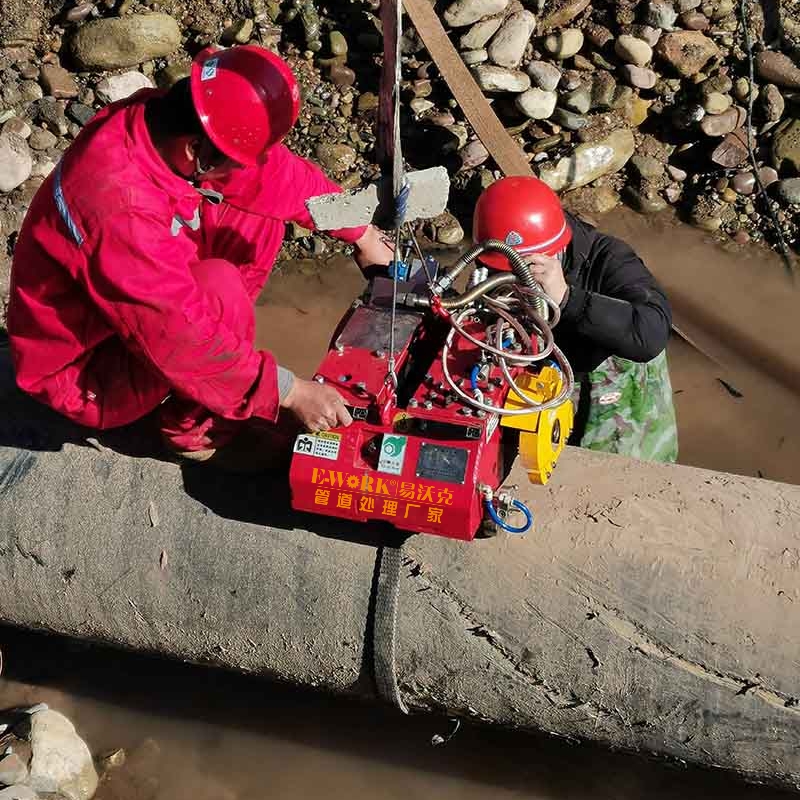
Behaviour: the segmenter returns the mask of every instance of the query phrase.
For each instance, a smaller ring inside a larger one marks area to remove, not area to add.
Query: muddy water
[[[538,798],[542,800],[621,800],[696,797],[742,800],[780,796],[762,789],[742,786],[717,775],[675,769],[590,748],[484,730],[465,729],[445,748],[431,748],[430,735],[446,731],[446,723],[428,719],[403,719],[387,711],[216,672],[80,646],[30,634],[0,630],[7,679],[0,684],[0,706],[44,700],[72,717],[95,750],[122,746],[133,750],[132,760],[97,795],[106,800],[218,800],[274,798],[441,798],[445,800],[489,798]],[[690,231],[621,214],[606,224],[642,252],[667,287],[691,299],[701,294],[716,298],[707,316],[688,300],[676,310],[682,328],[709,352],[709,359],[676,337],[669,348],[681,437],[681,458],[685,463],[800,483],[800,442],[796,423],[800,406],[791,375],[782,374],[799,360],[797,298],[773,260],[725,253]],[[362,285],[358,270],[342,261],[320,271],[311,264],[276,274],[258,310],[260,345],[272,348],[281,362],[308,377],[324,351],[331,330]],[[753,316],[740,297],[742,282],[768,296],[770,308]],[[729,317],[746,328],[747,336],[731,333]],[[149,736],[159,745],[135,750]],[[719,378],[743,396],[735,398]]]

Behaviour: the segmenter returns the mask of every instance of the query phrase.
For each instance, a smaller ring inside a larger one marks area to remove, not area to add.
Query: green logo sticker
[[[407,437],[394,435],[390,436],[387,435],[383,437],[379,459],[378,470],[389,474],[400,475],[402,471],[407,444]]]

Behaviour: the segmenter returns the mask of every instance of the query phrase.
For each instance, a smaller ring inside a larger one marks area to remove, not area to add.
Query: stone
[[[734,0],[718,0],[715,4],[711,15],[714,20],[721,20],[730,15],[734,9]]]
[[[33,165],[32,157],[26,140],[13,134],[4,132],[0,137],[0,193],[7,193],[13,191],[30,177]]]
[[[82,127],[86,125],[92,118],[95,112],[93,108],[82,103],[74,102],[68,106],[66,113],[67,117]]]
[[[567,0],[559,4],[557,8],[542,19],[540,26],[541,32],[546,32],[556,28],[562,28],[568,25],[589,6],[591,0]]]
[[[444,224],[437,227],[436,234],[436,241],[445,245],[455,245],[460,243],[464,237],[464,232],[462,227],[456,218],[448,214]]]
[[[19,89],[20,98],[23,103],[31,103],[41,99],[45,96],[42,88],[37,81],[26,80],[21,83]]]
[[[0,783],[6,786],[10,786],[26,782],[28,778],[28,769],[27,765],[18,754],[13,752],[0,759]]]
[[[738,101],[743,102],[748,101],[750,93],[750,83],[748,79],[744,77],[736,79],[733,89],[734,96]]]
[[[107,104],[123,100],[141,89],[153,87],[152,81],[142,73],[137,71],[129,71],[124,73],[107,76],[96,85],[96,93],[99,100]]]
[[[487,62],[489,59],[489,55],[487,49],[478,49],[476,50],[465,51],[461,53],[461,57],[465,64],[469,66],[473,66]]]
[[[451,27],[464,27],[470,25],[490,16],[503,12],[509,4],[510,0],[457,0],[444,10],[444,21]]]
[[[452,113],[448,111],[441,111],[433,114],[426,118],[426,121],[434,125],[441,127],[448,127],[455,124],[456,120]]]
[[[360,95],[357,102],[357,107],[359,112],[363,113],[376,110],[379,104],[379,98],[375,93],[369,92],[365,92]]]
[[[614,131],[598,142],[580,144],[571,155],[561,158],[555,165],[542,167],[539,177],[555,191],[563,191],[583,186],[603,176],[619,171],[633,155],[635,144],[633,133],[628,129],[622,128]]]
[[[240,18],[224,30],[221,37],[223,43],[228,45],[241,44],[247,44],[252,37],[254,29],[254,20],[249,18]]]
[[[656,84],[658,77],[654,70],[629,64],[626,64],[621,67],[621,71],[626,81],[630,86],[641,89],[652,89]]]
[[[471,170],[481,165],[487,161],[489,157],[489,153],[486,147],[478,138],[469,143],[458,152],[461,159],[461,170]]]
[[[789,178],[778,181],[775,185],[775,195],[786,204],[795,205],[800,204],[800,178]]]
[[[348,145],[323,142],[317,145],[316,152],[316,158],[322,168],[326,171],[333,173],[341,173],[350,170],[355,164],[357,156],[356,151]]]
[[[758,174],[762,184],[765,188],[768,187],[779,180],[779,176],[777,171],[771,167],[763,167],[759,169]]]
[[[24,120],[18,117],[12,117],[5,122],[2,128],[2,132],[6,134],[12,134],[24,139],[28,139],[32,132],[31,126]]]
[[[764,87],[760,99],[767,122],[778,122],[783,115],[785,108],[785,100],[779,88],[774,84],[769,84]]]
[[[60,135],[64,135],[67,131],[67,124],[63,102],[48,98],[42,98],[31,105],[29,112],[34,120],[43,124],[51,131],[56,132]]]
[[[579,53],[573,57],[573,63],[576,70],[587,72],[593,72],[596,70],[596,66],[588,59]]]
[[[587,114],[591,107],[591,102],[592,90],[590,84],[586,83],[577,87],[576,89],[561,96],[561,105],[568,110],[581,114]]]
[[[546,91],[538,87],[534,87],[518,95],[515,99],[515,103],[520,112],[532,119],[546,119],[550,118],[554,111],[558,97],[556,93],[551,91]]]
[[[707,114],[714,115],[721,114],[729,109],[732,103],[732,99],[727,95],[717,92],[711,92],[703,100],[703,107]]]
[[[766,81],[786,89],[795,90],[800,90],[800,69],[789,56],[775,51],[763,50],[755,56],[755,63],[757,74]]]
[[[410,109],[418,116],[427,112],[435,108],[435,104],[430,100],[423,98],[414,98],[409,104]]]
[[[698,31],[703,31],[709,29],[711,24],[709,19],[702,13],[695,11],[690,11],[680,15],[680,20],[683,27],[689,30]]]
[[[789,171],[789,173],[800,174],[800,118],[783,122],[773,135],[772,158],[773,164],[779,172]]]
[[[4,789],[0,790],[0,800],[39,800],[39,795],[28,786],[19,784],[21,785],[10,786]]]
[[[663,32],[660,28],[656,28],[649,25],[634,25],[628,30],[628,34],[637,39],[641,39],[652,48],[657,44]]]
[[[663,30],[671,30],[674,28],[678,13],[672,3],[664,0],[650,0],[646,6],[644,19],[647,24]]]
[[[651,214],[658,213],[666,209],[668,205],[666,201],[653,188],[640,189],[630,186],[626,186],[623,192],[623,198],[629,206],[638,212],[644,214]]]
[[[561,71],[553,64],[543,61],[531,61],[527,67],[527,71],[533,82],[537,87],[548,92],[554,91],[557,87],[561,78]]]
[[[329,71],[329,78],[339,89],[353,86],[356,79],[355,71],[345,65],[339,64],[333,64]]]
[[[752,194],[755,189],[756,183],[754,174],[751,172],[739,172],[732,178],[731,185],[733,189],[737,194],[746,196]]]
[[[36,791],[59,793],[69,800],[89,800],[97,790],[98,778],[89,749],[76,732],[71,722],[57,711],[47,709],[31,715],[31,743],[33,755],[30,767],[30,787]]]
[[[691,77],[698,74],[712,58],[720,57],[720,51],[716,44],[702,33],[698,31],[676,31],[663,36],[656,47],[656,54],[673,68],[679,74],[684,77]]]
[[[492,40],[487,49],[490,60],[501,67],[515,68],[519,66],[527,45],[536,26],[536,18],[530,11],[524,10],[508,16]]]
[[[654,101],[645,99],[638,96],[633,96],[623,109],[626,118],[629,124],[633,127],[638,127],[644,123],[648,117],[650,108]]]
[[[646,155],[637,154],[630,158],[629,164],[633,171],[641,180],[648,181],[653,181],[659,179],[663,175],[664,169],[664,165],[654,157]]]
[[[737,108],[731,108],[720,114],[708,114],[700,121],[700,129],[706,136],[713,137],[719,137],[727,135],[739,127],[739,114]]]
[[[465,124],[461,123],[457,123],[447,127],[447,129],[453,136],[456,143],[454,148],[451,149],[459,150],[466,146],[469,140],[469,132]]]
[[[744,245],[748,244],[751,240],[750,235],[744,229],[740,229],[733,235],[732,239],[736,244],[740,245]]]
[[[48,130],[40,127],[37,127],[33,129],[28,141],[29,147],[34,150],[43,151],[51,149],[57,144],[58,140],[56,136]]]
[[[337,30],[332,30],[329,35],[329,46],[331,53],[335,56],[345,56],[348,52],[348,43],[343,33]]]
[[[68,10],[65,16],[66,21],[72,23],[82,22],[91,15],[95,8],[94,3],[88,2],[80,2],[72,8]]]
[[[740,129],[727,134],[723,140],[711,154],[711,160],[718,165],[728,168],[735,168],[744,162],[748,157],[748,152],[746,142],[746,133]]]
[[[705,116],[705,111],[701,105],[692,103],[687,105],[679,105],[674,108],[672,115],[673,124],[680,129],[687,129],[692,127],[703,120]]]
[[[669,175],[674,181],[681,182],[685,181],[688,177],[688,173],[684,170],[676,166],[669,164],[666,169]]]
[[[583,46],[584,38],[582,31],[575,29],[566,29],[557,33],[551,34],[544,39],[544,48],[558,60],[564,60],[573,56],[579,52]]]
[[[717,214],[712,213],[703,215],[693,214],[691,218],[692,224],[704,231],[711,233],[715,233],[722,227],[723,221],[721,217]]]
[[[615,53],[626,63],[635,65],[639,67],[643,67],[652,60],[653,52],[651,46],[646,42],[631,35],[623,34],[616,39],[615,46]]]
[[[721,199],[725,202],[731,204],[735,203],[737,201],[738,197],[737,193],[730,187],[726,187],[721,193]]]
[[[45,157],[36,162],[33,168],[31,175],[33,177],[39,177],[43,179],[47,178],[57,165],[52,159]]]
[[[585,35],[593,46],[597,48],[604,48],[609,42],[613,41],[614,37],[611,31],[604,26],[594,23],[589,23],[584,28]]]
[[[595,73],[591,82],[591,109],[606,109],[611,107],[613,103],[616,86],[616,82],[611,74],[606,71],[602,70]]]
[[[568,130],[577,131],[585,127],[588,123],[588,119],[584,116],[562,108],[557,107],[554,112],[551,118],[552,122]]]
[[[476,22],[469,30],[466,34],[462,35],[459,41],[459,45],[462,50],[483,49],[503,24],[503,16],[496,16]]]
[[[41,69],[40,74],[40,80],[43,90],[48,95],[60,99],[71,99],[77,97],[79,89],[72,75],[64,68],[56,64],[44,64]]]
[[[180,80],[189,76],[191,72],[191,62],[187,61],[179,61],[169,65],[157,73],[155,77],[157,85],[163,89],[169,89]]]
[[[606,184],[597,186],[586,186],[570,192],[563,198],[565,206],[574,213],[592,216],[607,214],[620,204],[620,196],[612,187]]]
[[[168,56],[178,48],[181,42],[181,33],[178,24],[171,16],[161,13],[135,14],[120,17],[111,17],[88,22],[78,28],[71,42],[71,53],[77,65],[84,70],[122,69],[132,67],[143,62]]]
[[[474,78],[483,92],[510,92],[517,93],[525,91],[530,87],[531,81],[528,74],[520,71],[494,65],[482,64],[472,69]]]

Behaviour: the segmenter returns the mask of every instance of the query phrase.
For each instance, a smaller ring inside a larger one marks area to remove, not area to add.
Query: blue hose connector
[[[512,506],[522,513],[525,517],[525,523],[518,527],[510,525],[499,517],[491,500],[485,498],[484,503],[486,511],[493,522],[501,528],[509,533],[519,535],[527,533],[531,528],[533,524],[533,517],[532,513],[525,504],[516,499],[512,501]]]

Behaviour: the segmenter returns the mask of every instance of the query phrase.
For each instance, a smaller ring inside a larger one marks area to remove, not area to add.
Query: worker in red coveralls
[[[144,90],[103,110],[86,126],[34,197],[15,249],[8,327],[18,386],[76,423],[100,430],[126,425],[158,408],[162,436],[172,451],[192,460],[226,460],[219,456],[236,451],[236,439],[252,442],[254,428],[268,432],[285,452],[290,426],[276,425],[278,417],[315,432],[351,422],[341,397],[333,388],[297,378],[254,344],[254,302],[273,268],[287,220],[314,227],[304,202],[310,197],[341,191],[315,165],[290,153],[280,142],[297,120],[300,102],[298,85],[286,62],[265,49],[249,45],[227,49],[207,48],[195,58],[191,75],[166,92]],[[375,227],[333,231],[334,237],[354,245],[359,266],[389,264],[393,254]]]

